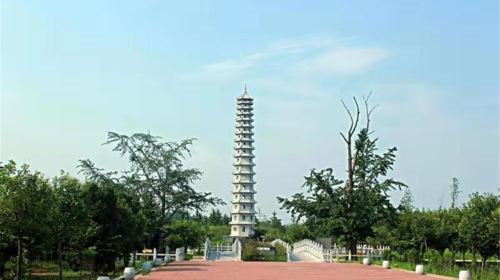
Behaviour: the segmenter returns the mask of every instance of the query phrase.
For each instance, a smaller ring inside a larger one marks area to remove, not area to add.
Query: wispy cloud
[[[273,59],[287,55],[297,55],[302,53],[306,53],[320,49],[325,49],[333,47],[338,44],[341,40],[328,37],[309,37],[311,38],[293,39],[285,39],[272,42],[267,48],[257,51],[253,53],[234,58],[225,59],[204,65],[201,70],[196,76],[201,77],[214,79],[221,78],[226,78],[236,77],[244,73],[257,67],[265,61],[270,61]]]
[[[288,39],[278,40],[269,44],[267,48],[248,54],[222,60],[203,65],[199,71],[189,75],[192,78],[200,80],[231,80],[240,79],[253,71],[260,71],[263,66],[272,66],[289,73],[330,75],[351,75],[361,73],[369,69],[390,55],[386,49],[371,47],[349,47],[351,38],[340,39],[329,37],[308,37],[310,38]]]
[[[389,52],[384,49],[378,48],[361,48],[357,47],[351,48],[346,48],[341,48],[330,50],[315,57],[302,61],[295,66],[296,71],[313,73],[313,74],[336,75],[351,75],[360,73],[370,69],[376,64],[389,56]]]

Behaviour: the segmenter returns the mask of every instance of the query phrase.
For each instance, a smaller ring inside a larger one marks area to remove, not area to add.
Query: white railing
[[[323,245],[315,241],[310,240],[308,239],[304,239],[293,244],[293,251],[291,251],[295,254],[303,254],[305,253],[317,260],[320,261],[324,261],[324,252]]]
[[[344,247],[338,246],[334,244],[331,249],[324,249],[323,245],[317,242],[307,239],[305,239],[300,241],[293,244],[293,248],[292,253],[297,254],[307,254],[318,261],[325,262],[331,262],[338,261],[342,257],[346,257],[350,261],[353,256],[348,249]],[[372,259],[382,259],[383,253],[386,250],[390,250],[390,246],[377,246],[361,245],[357,245],[356,249],[356,253],[354,256],[361,257],[366,257]]]
[[[287,262],[291,261],[291,250],[290,245],[286,242],[280,239],[276,239],[269,243],[273,246],[275,246],[275,244],[278,244],[282,246],[286,249],[287,258]]]
[[[382,259],[383,253],[385,250],[389,250],[391,248],[388,246],[375,246],[375,247],[367,245],[356,245],[356,252],[355,256],[360,257],[366,257],[372,259],[372,258],[377,259]],[[344,247],[341,247],[334,244],[331,249],[324,250],[324,261],[329,262],[337,261],[341,257],[347,257],[348,261],[352,259],[352,256],[350,251]]]
[[[228,246],[224,246],[220,244],[213,246],[208,238],[206,238],[204,249],[204,260],[215,260],[226,259],[241,260],[241,251],[242,253],[241,242],[237,238],[232,245]]]

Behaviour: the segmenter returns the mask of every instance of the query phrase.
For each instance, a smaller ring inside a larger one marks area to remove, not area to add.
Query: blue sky
[[[11,1],[1,1],[1,160],[15,159],[54,177],[62,168],[76,174],[77,159],[90,158],[104,168],[121,169],[127,164],[102,144],[108,131],[128,133],[149,131],[168,140],[197,137],[193,155],[188,164],[201,169],[205,174],[197,186],[200,190],[210,191],[226,200],[230,199],[235,101],[246,83],[255,101],[256,175],[259,206],[266,216],[279,208],[275,196],[286,196],[299,191],[305,175],[313,168],[333,167],[340,178],[345,176],[345,148],[338,133],[347,129],[348,120],[339,100],[368,94],[373,89],[373,103],[379,105],[373,120],[374,134],[380,138],[380,149],[398,146],[398,159],[392,176],[409,184],[418,207],[436,207],[449,204],[448,188],[452,177],[458,177],[462,184],[462,202],[470,192],[494,192],[499,186],[499,1],[188,1]],[[394,201],[399,201],[400,193],[393,193]]]

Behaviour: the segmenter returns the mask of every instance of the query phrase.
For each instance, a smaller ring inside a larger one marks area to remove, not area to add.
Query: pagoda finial
[[[248,95],[247,86],[245,83],[244,92],[240,97],[239,95],[238,99],[250,99],[252,98]]]

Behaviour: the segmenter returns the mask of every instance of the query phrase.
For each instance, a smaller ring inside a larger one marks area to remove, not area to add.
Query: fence
[[[383,253],[385,250],[389,250],[391,248],[388,246],[377,246],[375,247],[367,245],[357,245],[357,250],[356,257],[366,257],[372,259],[382,259]],[[334,244],[331,249],[324,250],[324,254],[323,261],[328,262],[338,261],[340,257],[345,257],[349,260],[351,260],[352,256],[350,251],[343,247],[340,247]]]
[[[323,245],[317,242],[313,241],[309,239],[304,239],[293,244],[293,251],[291,251],[295,254],[303,254],[305,253],[318,260],[319,261],[325,261],[324,258],[324,252]]]
[[[241,260],[242,246],[240,240],[237,238],[231,246],[225,246],[218,244],[213,247],[208,237],[206,240],[204,246],[204,260]]]
[[[291,256],[291,246],[286,242],[280,239],[276,239],[269,243],[273,246],[275,246],[275,244],[278,244],[282,246],[286,249],[287,258],[287,262],[290,262],[292,257]]]
[[[318,261],[325,262],[329,262],[338,261],[340,257],[345,257],[349,260],[353,259],[350,251],[344,247],[341,247],[334,244],[331,249],[325,249],[321,243],[309,239],[305,239],[300,241],[293,244],[292,254],[307,254]],[[373,259],[381,259],[383,254],[383,250],[388,250],[391,248],[388,246],[377,246],[375,247],[367,245],[358,245],[355,256],[360,257],[365,257]]]

